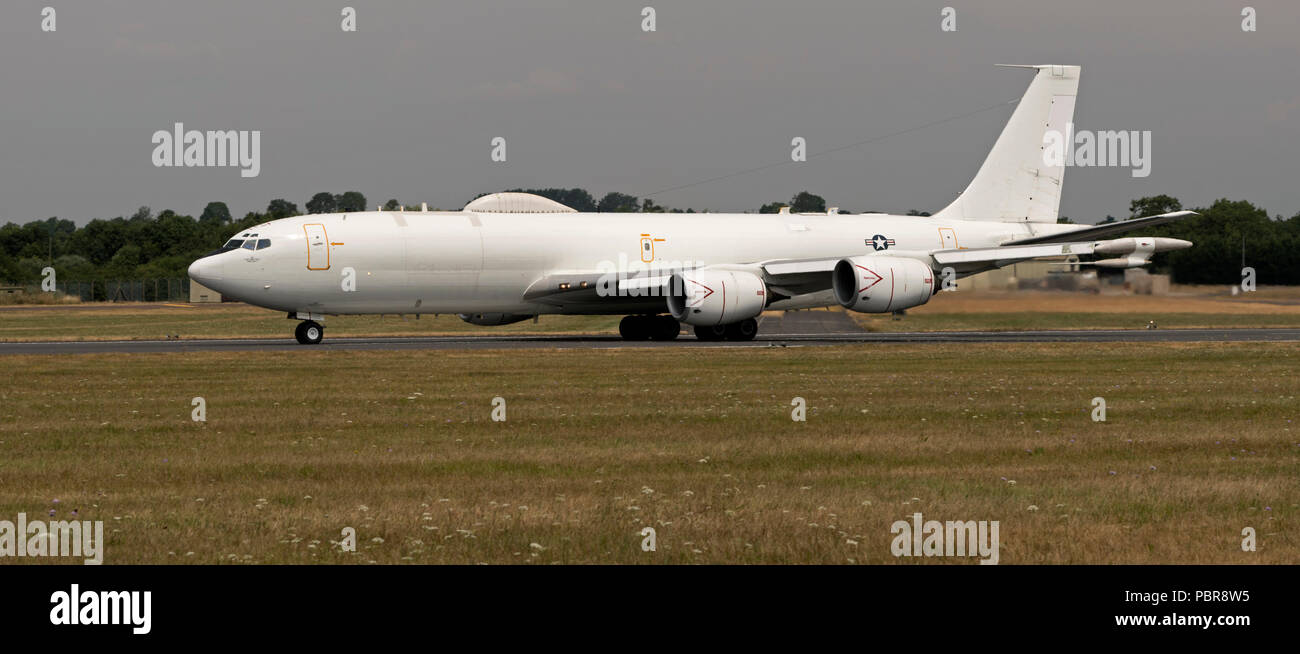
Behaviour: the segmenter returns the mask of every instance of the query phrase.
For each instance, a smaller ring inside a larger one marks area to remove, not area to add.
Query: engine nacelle
[[[1100,255],[1125,255],[1136,254],[1146,259],[1152,253],[1180,250],[1191,247],[1192,243],[1186,240],[1162,237],[1131,237],[1103,241],[1099,241],[1094,244],[1093,253]]]
[[[835,298],[841,305],[850,310],[865,313],[886,313],[905,309],[925,304],[931,298],[935,285],[935,275],[928,265],[918,260],[904,257],[884,256],[861,256],[841,260],[836,265],[832,274],[832,286]]]
[[[672,274],[665,292],[669,311],[676,320],[691,325],[712,326],[732,323],[755,317],[761,313],[767,302],[766,286],[759,276],[745,271],[717,270],[703,269],[694,271]]]
[[[1093,254],[1104,255],[1127,255],[1122,257],[1097,260],[1089,263],[1093,266],[1107,268],[1135,268],[1150,264],[1149,258],[1155,253],[1185,249],[1192,246],[1192,242],[1180,239],[1160,237],[1131,237],[1094,242]]]

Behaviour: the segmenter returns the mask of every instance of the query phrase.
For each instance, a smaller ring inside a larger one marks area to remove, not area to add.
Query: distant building
[[[1052,290],[1100,292],[1103,287],[1118,289],[1137,294],[1166,295],[1170,288],[1170,275],[1152,274],[1141,268],[1123,270],[1105,269],[1100,271],[1092,267],[1077,265],[1077,258],[1066,259],[1062,258],[1055,260],[1040,260],[1018,263],[958,280],[957,291],[989,291]]]
[[[1078,261],[1062,259],[1045,261],[1040,260],[1018,263],[957,280],[957,291],[1011,291],[1023,289],[1083,290],[1097,285],[1095,272],[1085,268],[1080,273],[1080,266],[1067,264]]]
[[[222,295],[192,280],[190,282],[190,297],[189,299],[191,303],[209,303],[213,302],[217,303],[222,302]]]

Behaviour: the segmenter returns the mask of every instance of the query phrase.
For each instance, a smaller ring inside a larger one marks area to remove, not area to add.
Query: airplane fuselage
[[[648,307],[661,311],[662,299],[631,298],[626,302],[562,302],[527,299],[528,290],[542,278],[602,270],[624,271],[631,277],[652,270],[688,269],[717,264],[741,264],[783,259],[808,259],[989,246],[1056,227],[999,222],[947,221],[924,217],[877,214],[765,214],[585,213],[523,214],[465,212],[364,212],[302,216],[271,221],[243,232],[271,244],[259,250],[234,249],[198,260],[190,275],[223,295],[274,310],[331,314],[498,312],[512,314],[586,313],[617,314]],[[774,310],[835,304],[827,291],[773,302]]]

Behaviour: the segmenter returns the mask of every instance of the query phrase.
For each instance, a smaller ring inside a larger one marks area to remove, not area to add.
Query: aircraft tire
[[[651,337],[653,326],[649,317],[641,315],[629,315],[622,319],[619,326],[619,333],[624,340],[636,341],[647,340]]]
[[[723,340],[726,336],[726,331],[724,326],[706,326],[698,325],[693,328],[697,339],[701,341],[718,341]]]
[[[650,318],[653,322],[653,329],[651,339],[661,341],[675,340],[679,335],[681,330],[679,322],[671,316],[665,315],[655,316]]]
[[[736,341],[750,341],[754,339],[758,330],[757,320],[751,318],[742,321],[726,325],[726,339]]]
[[[323,337],[323,327],[317,322],[310,320],[306,320],[299,323],[295,330],[295,337],[300,344],[307,345],[312,345],[319,344]]]

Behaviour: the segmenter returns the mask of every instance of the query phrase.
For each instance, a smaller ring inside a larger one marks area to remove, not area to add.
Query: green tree
[[[396,211],[404,207],[395,199],[389,199],[383,206],[384,211]]]
[[[366,203],[366,199],[364,195],[355,191],[349,191],[335,197],[336,209],[339,212],[352,213],[365,211]]]
[[[126,244],[129,237],[126,220],[119,217],[114,219],[93,219],[76,232],[72,240],[72,247],[75,252],[84,256],[97,266],[105,265],[120,248]]]
[[[792,213],[824,213],[826,210],[826,202],[822,197],[805,191],[802,191],[793,197],[790,204]]]
[[[199,219],[199,223],[214,225],[224,225],[230,222],[232,219],[229,209],[225,202],[210,202],[205,207]]]
[[[1158,195],[1136,199],[1130,202],[1130,218],[1136,218],[1157,215],[1181,210],[1182,206],[1180,201],[1168,195]]]
[[[1244,250],[1244,265],[1255,267],[1259,284],[1300,284],[1300,259],[1296,249],[1300,242],[1300,224],[1289,220],[1275,220],[1270,218],[1267,211],[1248,202],[1219,199],[1209,207],[1193,208],[1199,215],[1141,231],[1145,234],[1185,239],[1195,243],[1191,248],[1153,256],[1154,267],[1171,272],[1175,282],[1206,284],[1237,284],[1241,282]]]
[[[85,257],[74,254],[66,254],[56,258],[54,265],[59,281],[86,281],[94,278],[96,274],[96,267]]]
[[[300,214],[296,204],[283,199],[274,199],[269,204],[266,213],[267,219],[273,220],[283,218],[290,217]]]
[[[134,277],[136,268],[141,262],[142,249],[137,245],[133,243],[124,246],[115,253],[103,271],[110,276],[122,279]]]
[[[337,203],[336,198],[333,194],[325,192],[315,194],[304,206],[308,214],[327,214],[336,212]]]
[[[636,212],[638,209],[638,199],[634,196],[624,194],[615,192],[609,192],[597,204],[596,210],[600,212]]]
[[[26,272],[15,258],[4,252],[0,251],[0,281],[9,284],[16,284],[28,282],[32,279]]]

